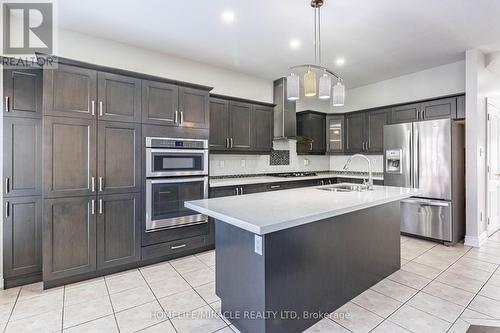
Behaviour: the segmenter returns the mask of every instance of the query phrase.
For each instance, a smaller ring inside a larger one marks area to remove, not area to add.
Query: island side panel
[[[296,320],[266,320],[266,332],[281,333],[301,332],[321,319],[301,317],[304,312],[330,313],[400,268],[400,225],[399,202],[393,202],[269,234],[265,238],[266,261],[265,265],[266,281],[266,311],[295,311],[300,317]]]
[[[255,234],[217,220],[215,221],[216,253],[216,293],[221,299],[221,310],[241,332],[265,333],[265,319],[250,319],[251,315],[263,314],[265,310],[265,266],[264,255],[257,254],[254,250]]]

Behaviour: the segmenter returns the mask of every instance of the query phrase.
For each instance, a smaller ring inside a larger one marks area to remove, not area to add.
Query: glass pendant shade
[[[298,100],[299,98],[299,76],[293,73],[291,73],[287,78],[286,82],[287,86],[287,99],[290,100]]]
[[[331,90],[331,78],[328,74],[324,73],[319,79],[319,88],[318,95],[319,99],[328,99],[330,98]]]
[[[313,71],[309,70],[304,75],[304,83],[303,81],[304,89],[304,94],[307,98],[308,97],[316,96],[316,75]]]
[[[333,106],[344,106],[345,100],[345,86],[339,81],[333,88]]]

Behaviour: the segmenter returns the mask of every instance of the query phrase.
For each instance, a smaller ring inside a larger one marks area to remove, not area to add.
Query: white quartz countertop
[[[256,234],[265,234],[278,231],[351,212],[407,198],[419,194],[419,189],[384,186],[375,186],[373,191],[355,192],[337,192],[318,190],[321,188],[328,187],[333,185],[320,186],[242,195],[192,201],[185,202],[185,207],[207,215]]]
[[[296,181],[322,179],[337,177],[342,178],[350,178],[363,179],[368,178],[368,176],[356,175],[350,175],[339,173],[332,172],[330,173],[325,172],[323,173],[319,173],[315,176],[297,177],[286,177],[267,176],[243,177],[239,177],[216,179],[210,179],[209,184],[210,187],[238,186],[243,185],[258,184],[279,182]],[[374,176],[373,179],[376,180],[383,180],[383,177],[378,176]]]

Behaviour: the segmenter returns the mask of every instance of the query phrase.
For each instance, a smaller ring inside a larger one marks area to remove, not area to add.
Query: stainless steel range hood
[[[281,140],[296,139],[296,101],[290,101],[287,99],[286,82],[286,78],[284,77],[274,81],[274,121],[273,140]]]

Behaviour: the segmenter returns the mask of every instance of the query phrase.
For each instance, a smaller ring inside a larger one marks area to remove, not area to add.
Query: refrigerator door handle
[[[414,133],[414,137],[413,154],[414,152],[413,161],[413,187],[418,189],[419,185],[419,157],[420,159],[419,152],[419,148],[420,150],[419,143],[419,132],[417,128],[415,128]]]
[[[410,130],[407,131],[408,142],[408,146],[407,146],[410,152],[410,158],[411,156],[413,147],[412,144],[412,131]],[[414,186],[414,178],[413,174],[414,170],[412,163],[410,163],[410,187],[413,188]],[[405,160],[401,159],[401,163],[403,163],[403,161]],[[403,165],[401,165],[401,169],[403,170]],[[410,160],[411,162],[411,157]]]

